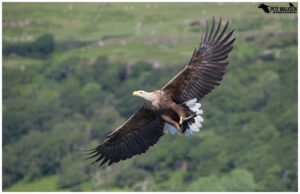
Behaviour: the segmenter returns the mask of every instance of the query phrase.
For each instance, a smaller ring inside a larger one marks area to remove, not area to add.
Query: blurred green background
[[[267,14],[257,8],[259,3],[3,3],[3,68],[3,191],[298,191],[297,164],[297,43],[297,14]],[[132,91],[140,89],[152,91],[161,87],[180,71],[189,60],[194,49],[199,45],[200,37],[198,21],[204,18],[212,19],[213,14],[217,19],[220,17],[231,20],[230,28],[235,30],[235,47],[230,56],[230,63],[222,84],[200,101],[203,105],[205,121],[200,133],[189,137],[166,135],[146,153],[108,167],[98,167],[85,160],[81,150],[95,147],[109,133],[121,124],[142,105],[142,100],[131,96]],[[288,3],[266,3],[272,6],[288,6]]]

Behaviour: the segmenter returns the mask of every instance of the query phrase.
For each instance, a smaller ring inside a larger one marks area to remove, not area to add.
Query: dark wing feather
[[[218,85],[219,85],[225,73],[226,66],[228,65],[228,54],[232,51],[235,38],[230,40],[234,30],[229,33],[224,37],[225,34],[228,27],[228,21],[222,31],[221,26],[222,20],[220,19],[219,23],[215,32],[215,18],[213,18],[212,28],[209,33],[209,25],[206,19],[206,30],[205,35],[203,40],[203,33],[201,33],[201,41],[199,49],[195,50],[189,63],[182,71],[178,74],[166,85],[161,89],[164,91],[177,103],[182,103],[191,99],[196,98],[199,100],[213,89]]]
[[[163,134],[164,121],[153,111],[142,108],[128,119],[124,124],[107,136],[105,141],[90,152],[91,156],[90,158],[97,158],[93,163],[98,162],[103,159],[103,160],[100,166],[108,162],[110,166],[113,163],[119,162],[121,160],[125,160],[135,155],[145,153],[149,147],[155,144]]]

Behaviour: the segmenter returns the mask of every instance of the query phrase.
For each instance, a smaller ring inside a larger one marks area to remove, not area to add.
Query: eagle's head
[[[131,94],[134,96],[138,96],[141,97],[146,100],[148,101],[152,101],[153,100],[153,96],[152,93],[151,93],[141,90],[137,91],[135,91]]]

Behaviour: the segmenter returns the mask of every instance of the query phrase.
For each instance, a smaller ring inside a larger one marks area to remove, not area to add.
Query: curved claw
[[[177,129],[178,129],[178,130],[180,134],[184,134],[184,133],[181,128],[182,128],[182,125],[180,124]]]

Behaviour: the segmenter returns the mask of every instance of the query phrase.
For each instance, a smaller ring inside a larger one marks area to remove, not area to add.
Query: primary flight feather
[[[211,30],[207,20],[205,34],[201,33],[200,49],[194,51],[192,56],[189,62],[181,72],[177,74],[174,78],[161,89],[149,93],[141,90],[133,92],[133,96],[138,96],[144,98],[144,104],[141,109],[134,114],[122,125],[106,137],[105,141],[90,152],[92,158],[96,158],[95,162],[101,162],[100,166],[108,162],[109,165],[130,158],[135,155],[143,153],[147,151],[149,147],[155,144],[163,134],[168,132],[189,135],[199,131],[203,120],[201,116],[202,112],[199,101],[204,96],[212,90],[215,86],[219,85],[225,73],[226,66],[228,65],[228,54],[232,51],[235,38],[230,39],[234,30],[226,34],[229,22],[227,21],[222,29],[222,19],[220,19],[216,28],[215,23],[215,19],[213,18]]]

